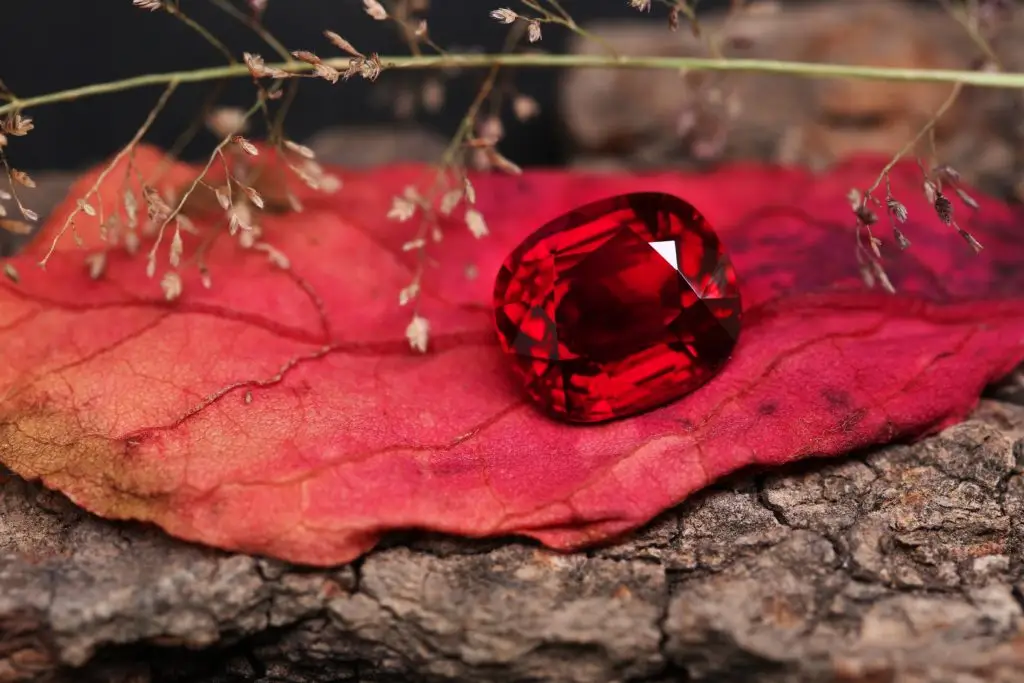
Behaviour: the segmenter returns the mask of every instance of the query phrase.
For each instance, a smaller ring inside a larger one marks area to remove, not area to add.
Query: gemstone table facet
[[[575,209],[549,222],[524,240],[508,257],[497,275],[494,294],[495,319],[499,341],[530,398],[544,411],[566,421],[589,423],[630,416],[671,402],[702,386],[720,370],[733,351],[740,329],[741,305],[735,272],[711,226],[695,208],[675,196],[659,193],[633,193],[601,200]]]

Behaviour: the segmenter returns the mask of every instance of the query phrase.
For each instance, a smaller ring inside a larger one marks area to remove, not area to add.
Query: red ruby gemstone
[[[495,317],[499,340],[530,398],[549,414],[573,422],[598,422],[632,415],[674,401],[704,384],[718,372],[732,353],[740,330],[741,304],[734,270],[712,228],[694,207],[675,196],[651,192],[615,196],[577,208],[549,222],[524,240],[508,257],[497,275],[494,296]]]

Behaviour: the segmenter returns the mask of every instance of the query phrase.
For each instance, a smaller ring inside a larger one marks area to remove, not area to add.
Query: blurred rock
[[[314,149],[320,163],[353,167],[362,167],[401,162],[437,163],[449,141],[436,133],[414,127],[405,128],[392,126],[340,126],[321,130],[303,143]]]
[[[654,71],[579,70],[566,73],[560,95],[568,134],[575,148],[574,165],[595,168],[693,167],[727,160],[752,159],[823,169],[847,155],[864,152],[895,153],[925,126],[952,91],[949,84],[805,78],[760,74]],[[952,69],[975,69],[985,62],[985,54],[963,27],[941,9],[883,0],[863,3],[839,2],[792,5],[753,3],[747,13],[703,20],[700,40],[683,28],[674,33],[653,20],[601,23],[588,27],[626,55],[707,56],[706,36],[721,35],[724,56],[880,66]],[[970,182],[996,194],[1011,194],[1024,170],[1020,97],[1016,91],[967,88],[934,129],[939,162],[952,165]],[[1004,23],[990,44],[1007,70],[1024,68],[1024,17]],[[594,55],[604,49],[597,41],[576,39],[571,50]],[[930,150],[926,140],[916,151],[926,155]]]

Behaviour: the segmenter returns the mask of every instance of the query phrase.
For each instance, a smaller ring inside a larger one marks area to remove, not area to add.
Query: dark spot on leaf
[[[847,409],[852,405],[852,401],[848,392],[842,389],[831,387],[827,387],[821,390],[821,394],[830,407],[837,409]]]

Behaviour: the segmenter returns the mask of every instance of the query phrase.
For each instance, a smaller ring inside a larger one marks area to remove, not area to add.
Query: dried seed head
[[[418,22],[413,34],[418,38],[422,38],[428,34],[428,25],[427,20],[422,19]]]
[[[869,227],[877,222],[877,216],[870,208],[867,203],[868,197],[862,194],[857,188],[852,188],[847,195],[847,199],[850,204],[852,210],[856,217],[859,224]]]
[[[891,197],[886,199],[886,205],[889,212],[895,220],[901,223],[905,222],[908,217],[908,212],[906,208],[903,204]]]
[[[259,54],[244,52],[243,59],[251,74],[256,79],[268,77],[278,79],[291,78],[292,74],[281,69],[267,66],[262,58]]]
[[[32,232],[32,228],[31,224],[26,222],[12,219],[0,219],[0,230],[17,235],[27,235]]]
[[[542,30],[539,22],[535,20],[529,22],[528,27],[528,39],[530,43],[534,43],[539,42],[542,38]]]
[[[362,60],[359,66],[359,70],[363,78],[372,82],[378,78],[383,69],[383,65],[380,60],[378,55],[374,53],[367,60]]]
[[[488,116],[481,124],[479,128],[479,135],[489,144],[493,145],[500,141],[504,136],[504,128],[500,119],[496,116]]]
[[[680,23],[680,9],[677,7],[672,7],[669,13],[668,18],[668,22],[670,30],[674,32],[678,30]]]
[[[417,297],[419,292],[419,283],[414,282],[401,290],[399,294],[399,302],[400,306],[404,306]]]
[[[218,188],[220,187],[214,189],[216,200],[223,210],[228,210],[231,204],[231,200],[226,188]]]
[[[270,75],[270,72],[266,66],[262,57],[258,54],[245,52],[243,55],[243,60],[254,78],[261,78]]]
[[[337,83],[341,76],[341,72],[330,65],[319,63],[314,66],[313,72],[316,76],[333,84]]]
[[[232,137],[232,141],[237,145],[247,154],[251,156],[258,156],[259,152],[255,145],[241,135],[236,135]]]
[[[106,252],[99,252],[86,256],[85,261],[91,279],[96,280],[102,277],[106,271],[107,257]]]
[[[475,209],[470,208],[464,213],[464,220],[472,235],[477,238],[481,238],[488,235],[488,229],[482,213]]]
[[[540,104],[533,98],[526,95],[517,95],[513,100],[513,110],[516,117],[519,121],[524,122],[537,116],[540,111]]]
[[[33,222],[37,222],[39,218],[37,212],[24,206],[19,206],[19,209],[23,217],[28,220]]]
[[[10,172],[11,179],[16,183],[28,188],[36,188],[36,183],[26,172],[16,169],[11,169]]]
[[[176,268],[180,263],[182,252],[183,254],[183,243],[180,230],[175,230],[172,239],[169,251],[169,262],[171,266]]]
[[[462,199],[463,195],[462,189],[454,189],[445,193],[442,197],[439,210],[442,215],[447,216],[451,215],[455,208]]]
[[[323,61],[318,56],[311,52],[302,50],[298,50],[291,53],[295,58],[312,65],[319,64]]]
[[[490,17],[503,24],[510,24],[515,22],[518,18],[518,14],[514,11],[508,8],[501,8],[493,10],[489,14]]]
[[[952,167],[948,165],[942,165],[934,169],[935,173],[944,177],[953,182],[958,182],[961,178],[960,174]]]
[[[229,223],[229,234],[234,235],[240,229],[245,232],[252,231],[252,215],[248,204],[243,203],[234,207],[232,211]]]
[[[286,191],[286,199],[291,210],[296,213],[300,213],[304,211],[304,206],[297,196],[292,191]]]
[[[7,278],[14,283],[17,284],[20,282],[20,276],[16,268],[12,264],[5,262],[4,265],[4,273]]]
[[[936,185],[930,180],[926,179],[923,184],[923,188],[925,196],[930,205],[934,205],[939,194],[939,191]]]
[[[148,215],[150,219],[155,220],[164,219],[171,215],[172,210],[156,189],[150,186],[143,186],[143,198],[147,205]]]
[[[365,56],[354,47],[351,43],[343,38],[337,33],[328,30],[324,31],[324,35],[332,44],[353,57],[363,58]]]
[[[325,174],[321,176],[320,185],[320,190],[325,193],[332,194],[338,191],[342,186],[342,181],[338,176],[331,174]]]
[[[375,20],[380,21],[388,19],[388,13],[382,4],[376,0],[363,0],[364,8],[368,15]]]
[[[415,214],[417,206],[414,202],[404,197],[395,196],[392,201],[392,205],[387,214],[387,218],[393,220],[400,222],[404,222],[410,219]]]
[[[23,117],[19,112],[15,112],[8,115],[0,126],[5,132],[13,136],[24,136],[34,129],[34,125],[33,120],[29,117]]]
[[[160,10],[164,4],[159,0],[133,0],[133,5],[138,8],[153,11]]]
[[[476,204],[476,199],[475,188],[467,176],[463,178],[464,189],[466,200],[469,204]]]
[[[951,224],[953,217],[953,206],[951,201],[942,194],[938,194],[933,205],[936,212],[942,222],[947,225]]]
[[[80,210],[88,216],[93,217],[97,215],[96,209],[90,204],[83,199],[79,199],[77,202],[77,205]]]
[[[489,165],[505,173],[512,175],[521,175],[523,169],[493,148],[489,148],[485,150]]]
[[[444,86],[439,80],[431,78],[425,81],[422,87],[420,97],[424,108],[430,113],[435,113],[439,111],[443,108],[445,100],[445,90]]]
[[[286,255],[276,248],[271,245],[264,242],[255,243],[255,249],[263,251],[267,254],[269,262],[273,265],[283,270],[288,270],[290,267],[290,260]]]
[[[133,231],[128,231],[124,237],[124,242],[125,250],[131,255],[138,253],[140,246],[140,239],[137,233]]]
[[[881,240],[873,236],[869,236],[868,241],[869,247],[872,252],[876,258],[881,258],[881,253],[880,249],[881,245]]]
[[[402,246],[402,250],[406,252],[422,249],[426,244],[426,240],[421,237],[405,242]]]
[[[904,250],[909,247],[911,243],[902,232],[897,228],[893,225],[893,233],[898,245],[901,250]]]
[[[238,108],[232,107],[221,107],[212,111],[206,120],[207,127],[218,137],[223,138],[243,133],[248,128],[248,122],[244,111]]]
[[[180,276],[175,272],[166,272],[161,281],[161,287],[167,301],[172,301],[180,297],[182,290],[182,282]]]
[[[629,4],[633,8],[638,10],[642,12],[651,10],[651,0],[630,0]]]
[[[890,294],[895,294],[896,291],[884,269],[878,261],[871,261],[875,277],[883,289]]]
[[[295,152],[306,159],[314,159],[316,155],[314,151],[309,147],[295,142],[291,140],[285,140],[284,145],[290,150]]]
[[[262,210],[265,206],[265,203],[260,193],[254,188],[247,186],[243,186],[243,190],[251,203],[258,208]]]
[[[960,234],[974,251],[975,253],[979,253],[984,247],[968,232],[957,226],[957,228]]]
[[[406,336],[411,348],[415,351],[422,353],[427,351],[429,339],[429,322],[424,318],[415,314],[406,329]]]
[[[972,209],[979,211],[980,207],[976,200],[965,191],[962,188],[956,187],[955,191],[957,195],[963,203]]]

